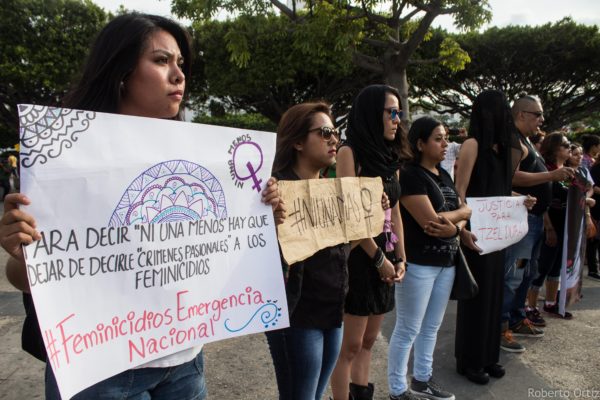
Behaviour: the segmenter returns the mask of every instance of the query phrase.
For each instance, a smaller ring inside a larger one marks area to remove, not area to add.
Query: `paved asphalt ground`
[[[456,394],[456,398],[461,400],[524,399],[600,399],[600,394],[592,391],[600,389],[598,374],[600,367],[600,319],[600,284],[584,278],[584,299],[571,309],[575,315],[574,321],[550,320],[545,337],[538,339],[526,339],[527,352],[521,355],[501,353],[501,363],[507,368],[507,374],[503,379],[491,381],[489,385],[481,386],[472,384],[455,372],[454,355],[454,326],[456,315],[455,301],[450,303],[439,336],[434,359],[434,377],[442,386]],[[209,399],[277,399],[274,374],[264,335],[259,334],[206,345],[204,351]],[[0,339],[0,399],[12,400],[43,399],[43,377],[44,365],[21,350],[20,343],[21,325],[24,317],[20,293],[10,286],[6,280],[3,267],[8,256],[0,249]],[[376,386],[376,399],[387,399],[386,371],[387,367],[387,344],[393,328],[394,316],[391,312],[386,319],[382,334],[375,345],[371,375]],[[576,339],[560,340],[565,335]],[[584,321],[579,325],[570,325],[576,321]]]

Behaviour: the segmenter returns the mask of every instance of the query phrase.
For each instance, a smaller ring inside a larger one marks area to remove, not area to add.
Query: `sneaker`
[[[600,274],[597,272],[592,272],[588,274],[588,278],[591,278],[589,279],[600,281]]]
[[[546,322],[542,316],[537,308],[538,307],[528,307],[526,310],[526,318],[530,321],[533,326],[538,327],[544,327],[546,326]]]
[[[501,341],[500,348],[508,352],[517,353],[522,353],[527,349],[522,345],[513,339],[512,331],[509,329],[503,332],[501,337]]]
[[[557,303],[553,304],[555,305],[549,306],[545,304],[544,304],[543,308],[544,312],[545,312],[555,317],[561,318],[566,320],[570,320],[573,316],[570,312],[566,311],[564,316],[559,313],[559,307]]]
[[[421,397],[418,397],[413,394],[409,389],[402,394],[397,396],[390,395],[389,398],[391,400],[425,400]]]
[[[532,323],[526,318],[514,326],[509,328],[512,330],[514,336],[527,337],[533,337],[538,338],[544,336],[544,331],[532,325]]]
[[[417,380],[413,377],[411,381],[410,390],[412,393],[422,398],[434,400],[455,400],[455,396],[451,393],[447,392],[443,390],[431,379],[427,382],[422,382]]]

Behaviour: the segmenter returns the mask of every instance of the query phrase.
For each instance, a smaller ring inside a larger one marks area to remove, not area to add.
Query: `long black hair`
[[[431,117],[425,116],[414,121],[408,133],[408,138],[413,156],[412,161],[417,164],[421,162],[422,154],[418,147],[418,142],[420,139],[423,143],[427,142],[434,129],[442,124],[442,122]]]
[[[403,133],[403,124],[399,124],[394,141],[385,140],[384,136],[383,115],[387,93],[395,95],[400,103],[400,94],[395,88],[385,85],[370,85],[362,90],[355,99],[348,116],[347,142],[352,148],[356,155],[356,159],[361,168],[361,175],[376,177],[374,176],[388,177],[394,174],[400,168],[399,149],[406,149],[406,139]]]
[[[63,101],[63,107],[110,113],[118,113],[122,95],[122,85],[135,68],[151,35],[156,31],[163,30],[172,35],[178,44],[184,61],[182,71],[188,83],[191,73],[191,57],[190,36],[180,25],[170,19],[154,15],[135,13],[131,13],[118,16],[108,23],[97,36],[92,46],[81,76],[78,82],[65,97]],[[181,119],[181,110],[174,119]]]
[[[545,137],[541,145],[540,152],[544,159],[547,164],[557,164],[557,155],[563,145],[563,138],[565,137],[562,132],[557,131],[549,134]]]
[[[492,165],[494,161],[493,152],[497,154],[503,162],[503,188],[511,188],[511,181],[523,154],[517,129],[514,123],[512,111],[503,92],[496,90],[485,90],[478,95],[473,104],[469,128],[469,136],[475,139],[478,144],[477,164],[471,177],[470,186],[481,188],[487,187],[490,181],[490,175],[494,170]]]

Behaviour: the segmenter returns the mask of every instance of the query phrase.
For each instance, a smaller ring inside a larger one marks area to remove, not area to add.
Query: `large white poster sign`
[[[508,196],[498,196],[496,197],[472,197],[466,198],[466,202],[472,210],[472,215],[470,220],[471,232],[475,234],[477,238],[476,245],[483,250],[480,254],[486,254],[503,249],[517,242],[524,237],[528,230],[527,214],[527,210],[524,204],[525,196],[512,197]]]
[[[20,104],[21,164],[22,191],[33,201],[25,210],[35,217],[43,239],[25,248],[27,271],[45,345],[63,397],[68,399],[83,389],[120,372],[207,342],[288,326],[287,307],[273,216],[270,207],[261,203],[261,192],[269,178],[275,143],[275,134],[179,122]]]

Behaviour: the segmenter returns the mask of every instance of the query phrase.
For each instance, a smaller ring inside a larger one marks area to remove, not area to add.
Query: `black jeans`
[[[599,262],[598,258],[598,254],[600,247],[600,240],[596,238],[592,238],[587,240],[586,254],[588,270],[588,274],[598,273],[598,264]]]

